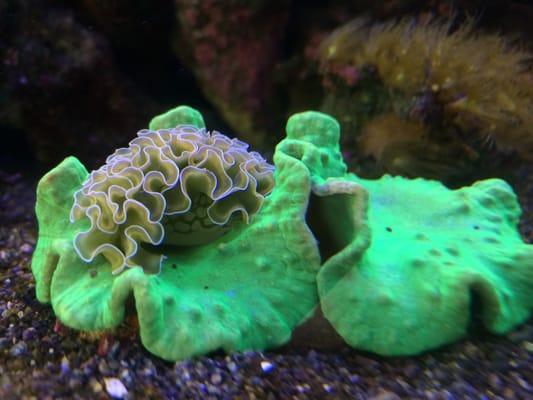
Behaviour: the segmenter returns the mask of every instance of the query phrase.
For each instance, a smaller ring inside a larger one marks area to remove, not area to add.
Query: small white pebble
[[[273,364],[267,361],[262,361],[261,363],[261,367],[264,372],[269,372],[274,368]]]
[[[70,369],[70,366],[68,358],[65,356],[64,355],[61,361],[61,373],[64,374],[68,373]]]
[[[523,344],[524,348],[529,352],[533,352],[533,342],[527,341],[526,340]]]
[[[49,354],[53,354],[54,353],[54,349],[53,348],[49,348]]]
[[[227,365],[228,370],[232,373],[235,373],[237,370],[238,369],[236,364],[233,362],[229,362]]]
[[[528,391],[530,390],[530,386],[523,378],[518,372],[511,372],[511,374],[516,382],[523,388],[527,390]]]
[[[104,380],[107,393],[113,398],[122,399],[129,393],[124,385],[119,379],[115,378],[105,378]]]
[[[96,393],[100,393],[102,391],[102,387],[101,383],[94,378],[91,378],[89,384],[94,392]]]
[[[305,384],[301,385],[297,385],[295,386],[296,390],[300,393],[302,393],[306,392],[310,390],[310,386],[308,384]]]
[[[32,252],[33,250],[32,246],[27,243],[26,243],[22,245],[20,249],[22,252],[28,254]]]
[[[221,383],[222,382],[222,378],[220,374],[216,373],[211,375],[211,382],[213,385],[217,385]]]
[[[129,383],[131,383],[131,376],[128,369],[123,369],[120,374],[120,378],[123,380],[128,384]]]

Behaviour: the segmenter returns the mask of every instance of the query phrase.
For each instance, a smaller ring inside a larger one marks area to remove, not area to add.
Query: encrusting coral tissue
[[[533,246],[523,243],[516,228],[520,212],[514,193],[504,181],[492,178],[458,190],[449,190],[437,181],[386,177],[376,180],[364,180],[347,171],[339,145],[340,131],[337,121],[326,114],[311,111],[293,115],[287,123],[287,138],[279,143],[274,154],[275,169],[242,142],[205,129],[200,113],[183,105],[152,120],[148,130],[142,130],[127,148],[117,150],[102,168],[89,174],[76,158],[69,157],[42,178],[37,189],[36,211],[39,224],[39,238],[32,262],[38,300],[51,303],[58,318],[66,325],[83,331],[102,332],[118,328],[126,313],[128,298],[134,297],[141,341],[149,351],[167,360],[178,360],[220,349],[227,351],[274,348],[288,342],[294,328],[312,316],[317,306],[349,345],[385,355],[417,354],[466,336],[475,295],[480,298],[483,327],[492,332],[505,333],[528,318],[533,307]]]

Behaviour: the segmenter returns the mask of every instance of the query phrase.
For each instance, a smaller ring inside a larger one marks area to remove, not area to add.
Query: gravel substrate
[[[20,174],[8,174],[0,172],[0,399],[106,399],[111,397],[147,399],[168,398],[207,399],[211,398],[274,399],[340,398],[392,400],[401,398],[454,399],[533,399],[533,319],[508,335],[499,337],[480,332],[473,333],[469,339],[434,352],[416,357],[387,359],[349,349],[333,352],[287,349],[269,352],[249,352],[230,355],[218,354],[189,361],[174,363],[164,362],[143,349],[137,337],[127,330],[120,337],[97,341],[91,340],[57,323],[50,306],[39,304],[35,298],[33,277],[30,268],[30,260],[36,240],[36,224],[33,213],[35,181]],[[520,228],[529,242],[533,239],[533,170],[523,169],[518,190],[525,212]]]

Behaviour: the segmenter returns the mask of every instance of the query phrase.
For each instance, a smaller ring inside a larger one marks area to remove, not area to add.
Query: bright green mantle
[[[68,326],[85,331],[103,331],[117,327],[124,318],[127,299],[133,297],[139,321],[141,340],[148,350],[163,358],[174,361],[222,348],[226,351],[270,348],[288,342],[293,328],[311,315],[319,300],[325,316],[351,346],[387,355],[414,354],[456,340],[467,333],[473,292],[481,298],[484,327],[493,332],[504,333],[525,320],[533,307],[533,246],[522,243],[516,227],[520,211],[511,188],[501,180],[489,180],[452,192],[437,182],[386,177],[371,182],[347,173],[339,148],[339,126],[330,116],[310,111],[289,118],[286,138],[277,146],[274,158],[276,186],[254,221],[209,244],[192,249],[164,248],[167,258],[159,275],[146,275],[140,266],[112,276],[109,264],[101,257],[88,264],[77,257],[72,245],[73,236],[84,226],[68,222],[74,194],[88,174],[77,158],[69,157],[43,177],[38,185],[36,211],[39,223],[39,239],[32,263],[38,300],[51,303],[57,317]],[[150,127],[156,129],[187,123],[203,126],[202,117],[193,109],[181,107],[153,120]],[[323,265],[314,233],[321,241]]]

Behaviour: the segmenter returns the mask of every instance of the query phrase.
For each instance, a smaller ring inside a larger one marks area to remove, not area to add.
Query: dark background
[[[133,2],[122,0],[0,0],[0,169],[6,173],[41,174],[69,155],[75,155],[90,169],[98,167],[116,147],[123,146],[156,115],[182,103],[195,107],[202,112],[209,128],[246,140],[268,157],[283,134],[284,123],[291,113],[311,108],[319,108],[324,96],[314,52],[319,42],[335,28],[362,14],[377,21],[405,17],[422,19],[443,17],[459,25],[468,16],[474,17],[478,29],[516,35],[527,48],[531,43],[533,8],[529,1],[443,1],[390,0],[381,2],[367,1],[306,1],[302,0],[248,1],[141,0]]]

